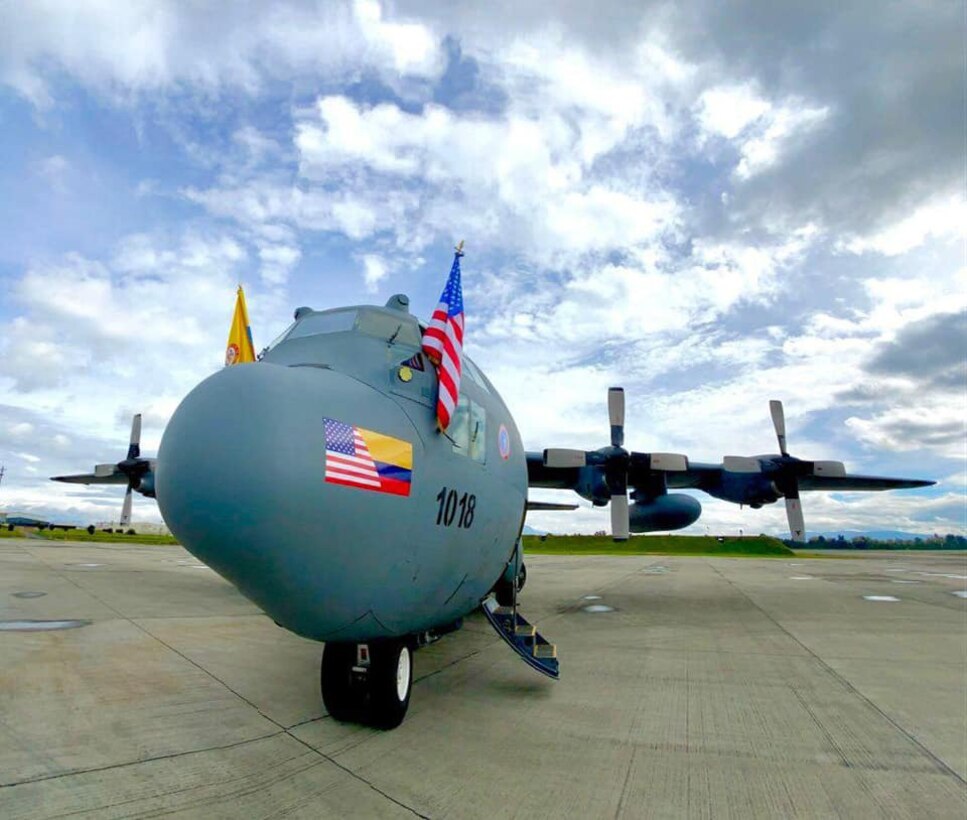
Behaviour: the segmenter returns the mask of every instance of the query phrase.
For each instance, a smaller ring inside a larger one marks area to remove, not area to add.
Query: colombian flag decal
[[[325,443],[325,482],[378,492],[409,497],[412,477],[412,446],[410,442],[324,417]]]

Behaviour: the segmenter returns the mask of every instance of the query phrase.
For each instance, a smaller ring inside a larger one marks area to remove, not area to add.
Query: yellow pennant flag
[[[237,291],[236,305],[228,339],[225,358],[225,365],[228,366],[240,363],[255,362],[254,346],[248,317],[243,289],[240,284]]]

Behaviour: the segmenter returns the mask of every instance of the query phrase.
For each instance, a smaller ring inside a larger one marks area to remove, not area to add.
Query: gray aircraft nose
[[[421,447],[412,424],[392,399],[352,378],[331,370],[309,367],[287,367],[263,362],[224,368],[197,386],[181,403],[167,427],[160,446],[156,471],[157,500],[166,523],[187,550],[228,579],[279,623],[300,634],[318,639],[339,635],[351,639],[354,631],[374,632],[372,611],[389,562],[368,554],[366,549],[391,542],[405,498],[325,483],[325,417],[412,442],[415,458]]]

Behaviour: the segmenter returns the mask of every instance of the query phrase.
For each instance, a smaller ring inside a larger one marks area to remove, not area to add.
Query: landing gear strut
[[[493,590],[497,600],[500,605],[510,607],[514,606],[515,596],[514,584],[508,579],[506,571],[505,575],[498,581]],[[526,582],[527,574],[526,566],[522,561],[517,568],[516,581],[516,592],[520,592],[523,589]],[[508,568],[512,571],[515,568],[512,566]]]
[[[324,703],[331,716],[337,720],[363,723],[382,729],[393,729],[401,723],[408,709],[412,684],[412,644],[404,640],[382,640],[363,644],[351,643],[327,643],[324,648],[321,666],[321,690]]]

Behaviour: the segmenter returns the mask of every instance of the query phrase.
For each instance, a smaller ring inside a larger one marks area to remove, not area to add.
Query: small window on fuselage
[[[462,376],[470,379],[475,384],[485,391],[490,392],[490,389],[476,365],[468,357],[463,357],[462,362]]]
[[[480,463],[486,463],[486,412],[483,406],[475,402],[470,403],[469,447],[471,459]]]
[[[470,400],[465,396],[461,395],[452,417],[447,433],[453,443],[453,451],[480,463],[486,463],[486,412],[483,406]]]

